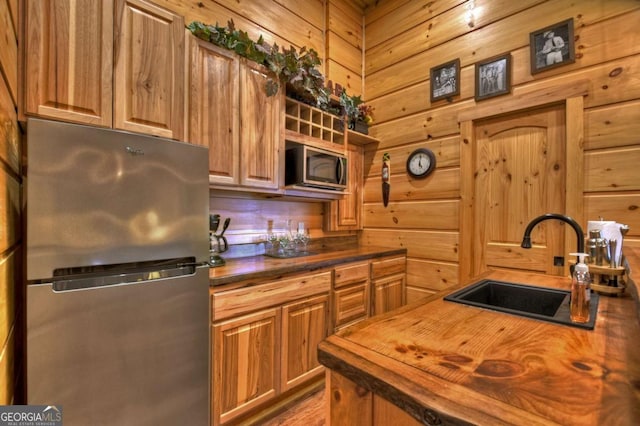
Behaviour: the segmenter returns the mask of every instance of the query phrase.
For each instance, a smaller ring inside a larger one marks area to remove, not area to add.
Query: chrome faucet
[[[578,253],[584,253],[584,248],[585,244],[584,239],[584,232],[578,223],[570,217],[565,215],[554,213],[547,213],[532,220],[528,225],[525,230],[521,246],[523,248],[527,249],[532,248],[530,234],[534,227],[539,223],[545,220],[556,219],[564,222],[570,225],[576,233],[577,239],[577,249]]]

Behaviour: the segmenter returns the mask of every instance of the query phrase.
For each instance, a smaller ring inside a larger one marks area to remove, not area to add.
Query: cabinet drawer
[[[338,289],[334,291],[334,304],[333,308],[334,316],[334,327],[336,328],[358,319],[363,319],[368,316],[369,294],[369,287],[367,282],[355,285],[350,287]]]
[[[369,276],[369,265],[368,260],[364,262],[356,263],[338,267],[335,268],[334,288],[339,288],[350,284],[368,280]]]
[[[295,277],[217,293],[212,294],[212,320],[214,321],[239,315],[272,306],[287,303],[299,299],[331,290],[331,271],[309,275],[303,275]]]
[[[374,279],[398,273],[404,273],[406,270],[406,257],[402,256],[403,257],[398,257],[390,258],[374,261],[372,261],[371,266],[371,278]]]

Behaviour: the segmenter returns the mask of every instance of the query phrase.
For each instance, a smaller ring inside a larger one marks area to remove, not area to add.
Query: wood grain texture
[[[585,112],[585,138],[584,149],[589,150],[623,146],[630,146],[638,144],[640,131],[640,101],[635,100],[606,106],[599,108],[593,108]]]
[[[240,98],[239,69],[240,63],[239,58],[235,53],[199,39],[189,34],[187,38],[190,52],[190,70],[188,126],[188,142],[209,147],[209,183],[228,185],[240,185],[240,155],[239,106]]]
[[[333,201],[325,205],[325,230],[329,231],[360,230],[363,225],[362,221],[363,195],[362,184],[364,177],[364,160],[363,147],[358,145],[349,144],[347,148],[347,194],[342,200]]]
[[[25,2],[25,39],[23,43],[25,60],[25,86],[24,113],[43,117],[106,127],[112,127],[113,93],[113,76],[114,4],[112,0],[101,2],[73,2],[65,0],[54,4],[48,2],[32,1]]]
[[[264,283],[259,286],[242,288],[226,291],[215,288],[211,290],[212,300],[212,319],[216,321],[272,306],[277,305],[320,293],[326,293],[331,289],[332,275],[330,271],[313,274],[305,274],[295,277]]]
[[[380,318],[368,320],[330,337],[320,345],[320,361],[336,372],[356,381],[351,386],[362,386],[395,403],[419,420],[426,408],[444,421],[484,424],[604,424],[610,422],[632,425],[640,421],[640,405],[633,385],[640,375],[640,356],[632,348],[635,340],[640,337],[640,326],[637,321],[635,301],[631,298],[601,298],[595,330],[583,330],[461,305],[442,300],[442,293],[431,297],[427,303],[410,305]],[[489,276],[494,279],[520,282],[558,288],[568,288],[567,278],[494,271]]]
[[[637,5],[626,2],[611,4],[612,8],[601,9],[599,0],[592,0],[578,4],[572,3],[565,0],[556,0],[549,2],[544,2],[537,6],[468,33],[464,36],[443,43],[421,52],[407,53],[407,59],[387,67],[377,72],[366,75],[365,85],[368,89],[368,97],[372,99],[399,89],[411,86],[429,78],[428,73],[430,68],[459,57],[463,68],[480,60],[529,45],[529,33],[554,23],[549,21],[549,16],[580,16],[580,26],[589,25],[607,18],[618,16],[637,9]],[[553,70],[545,75],[567,72],[565,68]],[[579,57],[574,68],[582,67]],[[491,8],[489,13],[500,13]]]
[[[634,147],[625,147],[600,151],[592,151],[585,153],[584,161],[585,167],[585,184],[584,188],[585,192],[593,192],[598,191],[613,192],[629,190],[636,191],[640,191],[640,174],[636,171],[640,160],[640,147]]]
[[[628,235],[624,238],[636,238],[640,237],[640,194],[634,192],[632,193],[624,193],[586,194],[584,197],[584,216],[590,220],[601,217],[606,218],[614,218],[617,222],[629,225],[630,229]]]
[[[254,407],[274,397],[279,391],[279,385],[280,329],[281,314],[280,309],[273,308],[214,325],[212,329],[213,354],[212,367],[213,378],[212,383],[213,394],[212,413],[213,425],[219,425],[247,412]]]
[[[407,258],[407,286],[425,289],[433,292],[447,289],[458,284],[458,280],[459,268],[457,263],[433,261],[416,258]]]
[[[460,169],[457,168],[441,169],[435,174],[423,180],[412,179],[400,169],[398,174],[394,174],[392,169],[391,184],[390,201],[408,201],[427,200],[447,198],[453,198],[457,196],[460,188]],[[380,191],[380,176],[373,176],[365,180],[364,187],[364,203],[382,202]]]
[[[12,100],[4,79],[0,77],[0,123],[4,123],[0,128],[0,160],[17,176],[21,173],[20,165],[20,132],[17,123],[17,119],[15,105]]]
[[[114,128],[155,135],[180,140],[184,139],[184,101],[185,43],[184,18],[179,15],[141,0],[116,0],[116,8],[114,60]]]
[[[406,230],[364,229],[361,239],[362,244],[366,246],[382,246],[400,248],[407,248],[407,256],[447,261],[458,262],[458,247],[459,233],[446,231],[412,231]]]
[[[417,201],[390,203],[387,207],[377,203],[365,204],[364,208],[366,212],[364,226],[372,228],[422,229],[439,230],[457,230],[459,225],[459,200],[436,200],[434,201]],[[425,215],[429,215],[429,221],[424,220]]]
[[[281,391],[285,391],[303,383],[314,377],[324,373],[324,367],[319,364],[317,357],[317,345],[329,335],[330,319],[330,305],[328,293],[287,304],[282,307],[282,331],[281,374]]]
[[[273,96],[267,96],[264,88],[269,75],[267,69],[243,58],[241,62],[240,75],[241,95],[239,105],[241,114],[240,137],[240,183],[244,186],[273,189],[278,189],[281,185],[280,166],[284,161],[284,94],[282,90]]]
[[[5,1],[0,4],[0,75],[3,75],[13,100],[17,104],[18,94],[18,84],[17,65],[18,61],[17,28],[17,22],[11,12],[15,13],[18,10],[12,10],[8,1]]]

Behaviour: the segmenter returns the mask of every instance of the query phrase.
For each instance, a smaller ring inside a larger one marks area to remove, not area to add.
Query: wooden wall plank
[[[419,27],[424,23],[465,2],[461,0],[429,1],[409,1],[397,0],[393,1],[382,2],[374,8],[366,13],[365,29],[366,33],[367,49],[373,48],[389,40],[397,39],[406,41],[409,40],[408,33],[412,28]],[[383,15],[384,19],[380,19]]]
[[[7,87],[3,78],[0,77],[0,123],[4,123],[0,128],[0,160],[7,164],[17,176],[20,172],[20,160],[19,131],[17,125],[17,119],[15,106],[12,100]]]
[[[17,60],[18,52],[17,39],[9,6],[7,0],[0,2],[0,77],[4,76],[14,103],[17,103],[18,82],[17,81]]]
[[[604,20],[603,12],[595,0],[578,4],[570,4],[562,0],[542,4],[550,9],[546,18],[541,18],[545,14],[535,9],[518,14],[511,18],[474,31],[447,43],[442,44],[426,51],[417,53],[403,60],[374,73],[365,72],[365,84],[368,89],[368,97],[372,99],[402,88],[408,87],[428,79],[429,68],[459,57],[463,67],[496,55],[525,48],[528,56],[529,33],[550,24],[548,16],[581,16],[579,21],[575,23],[575,34],[581,41],[575,64],[547,71],[535,77],[539,79],[550,75],[566,73],[570,69],[577,69],[591,63],[599,63],[602,54],[608,54],[613,57],[621,57],[618,51],[609,49],[605,41],[614,42],[626,51],[637,51],[639,43],[630,42],[639,36],[632,26],[627,36],[616,38],[607,36],[602,40],[604,30],[597,30],[582,37],[582,33],[587,29],[589,24]],[[616,28],[629,28],[633,18],[622,18],[625,13],[635,14],[638,6],[629,2],[611,3],[612,8],[607,8],[605,17],[616,17],[615,22],[606,24],[607,31],[619,32]],[[622,44],[626,37],[632,37],[629,43]],[[521,66],[523,62],[514,59],[513,63]],[[584,15],[581,10],[588,8],[589,13]],[[514,85],[519,84],[518,80],[514,79]],[[529,60],[525,58],[528,70]],[[541,15],[536,18],[530,14]],[[560,9],[554,11],[554,5]],[[529,73],[529,80],[534,79]],[[371,53],[367,50],[366,57]],[[556,3],[567,4],[562,6]]]
[[[434,231],[403,231],[371,228],[363,231],[361,238],[363,244],[369,246],[377,246],[399,248],[407,248],[407,257],[425,258],[436,260],[454,262],[458,262],[458,238],[459,236],[457,232]]]
[[[304,19],[320,30],[324,31],[325,27],[324,12],[324,0],[306,0],[302,2],[298,0],[274,0],[275,2]]]
[[[21,193],[20,183],[12,176],[7,174],[4,170],[0,170],[0,200],[3,200],[0,204],[0,233],[0,253],[2,253],[11,247],[15,245],[20,238],[21,234],[21,224],[20,191]]]
[[[609,150],[603,151],[591,151],[586,153],[584,161],[585,171],[585,183],[584,192],[590,192],[602,191],[606,192],[629,191],[640,191],[640,173],[638,173],[638,166],[640,163],[640,146]]]
[[[261,34],[268,43],[276,43],[280,46],[288,47],[292,45],[299,49],[304,46],[315,49],[322,59],[324,56],[324,39],[323,30],[318,28],[271,0],[268,5],[258,0],[251,0],[241,3],[241,8],[234,0],[219,0],[207,2],[196,0],[154,0],[155,3],[183,16],[187,25],[193,21],[201,21],[207,24],[219,24],[225,27],[230,19],[234,21],[236,28],[246,31],[252,39],[257,40]]]
[[[407,258],[407,286],[417,287],[434,291],[441,291],[458,283],[458,265],[454,263],[441,262],[426,260],[415,258]]]
[[[349,95],[361,95],[363,92],[363,83],[362,78],[359,73],[356,73],[348,69],[330,58],[326,62],[327,69],[326,78],[333,81],[334,83],[340,83],[346,90]]]
[[[347,42],[335,33],[332,31],[328,31],[326,40],[327,58],[330,55],[331,60],[339,64],[361,78],[362,74],[362,50]]]
[[[405,173],[406,167],[406,162],[410,153],[419,148],[427,148],[432,150],[436,157],[436,170],[446,167],[450,167],[459,166],[460,150],[460,139],[458,135],[435,139],[420,141],[406,145],[388,148],[383,151],[390,155],[389,165],[393,175],[395,173],[399,174]],[[370,169],[365,168],[366,175],[370,177],[381,175],[382,163],[382,155],[377,151],[367,151],[365,154],[365,164],[370,164]]]
[[[640,238],[640,191],[633,193],[611,194],[587,194],[584,198],[584,207],[586,220],[596,220],[600,217],[610,220],[629,225],[630,229],[627,237],[632,238]]]
[[[436,200],[434,201],[427,201],[397,202],[391,203],[386,207],[379,203],[365,204],[364,208],[365,214],[363,223],[364,227],[379,228],[416,229],[447,230],[457,230],[459,225],[459,200]],[[425,221],[425,217],[430,218]]]
[[[439,170],[424,180],[410,180],[406,173],[392,174],[390,181],[391,185],[390,194],[390,202],[404,201],[429,200],[447,198],[454,198],[459,196],[460,180],[460,168],[451,168]],[[364,203],[382,203],[381,192],[381,178],[375,176],[366,179],[364,185]]]
[[[501,20],[505,17],[512,19],[520,12],[525,11],[521,15],[527,15],[526,9],[540,3],[540,0],[524,0],[516,2],[509,0],[475,0],[475,6],[479,11],[491,8],[492,14],[476,13],[475,24],[473,28],[468,25],[465,17],[468,3],[464,2],[453,7],[443,10],[438,14],[412,27],[396,25],[392,22],[384,21],[386,27],[393,32],[393,28],[410,28],[401,34],[377,45],[368,44],[365,65],[365,70],[367,74],[375,72],[434,47],[441,45],[449,40],[461,37],[472,32],[474,28],[497,26],[496,31],[504,30]],[[501,44],[504,49],[505,44],[515,43],[519,40],[506,41],[502,39]],[[417,13],[412,16],[412,21],[416,20],[421,16]],[[512,44],[513,48],[521,46],[528,43],[519,44]],[[480,33],[484,30],[480,29],[475,32]],[[484,34],[475,34],[483,38]],[[369,44],[369,35],[367,39]]]
[[[0,404],[5,405],[9,405],[13,403],[14,398],[15,376],[15,360],[16,356],[15,351],[15,328],[12,328],[9,336],[5,344],[0,353]]]
[[[362,50],[363,44],[362,18],[357,16],[349,7],[343,6],[338,2],[334,0],[329,0],[328,4],[327,23],[328,23],[327,30],[333,32],[355,47]],[[348,10],[348,14],[344,12]]]
[[[18,285],[17,281],[18,277],[17,270],[19,264],[17,257],[21,252],[13,250],[7,257],[0,259],[0,345],[6,345],[12,328],[14,324],[16,308],[15,303],[15,289]]]
[[[473,106],[473,101],[464,101],[445,106],[377,125],[371,129],[371,134],[381,141],[378,148],[381,150],[400,145],[414,142],[422,140],[427,140],[459,133],[458,124],[458,113]]]
[[[585,113],[585,142],[584,149],[589,150],[607,148],[619,146],[628,146],[640,144],[640,100],[613,104],[598,108],[593,108]]]

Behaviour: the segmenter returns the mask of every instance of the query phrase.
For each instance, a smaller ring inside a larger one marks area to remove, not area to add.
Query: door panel
[[[533,248],[528,250],[520,248],[523,232],[530,220],[539,215],[550,212],[564,213],[565,161],[565,108],[560,105],[486,120],[478,123],[475,130],[476,147],[475,170],[474,249],[473,260],[475,275],[489,268],[504,268],[537,271],[558,275],[563,274],[563,268],[553,265],[553,256],[564,256],[564,230],[562,222],[546,221],[538,225],[532,233]]]

